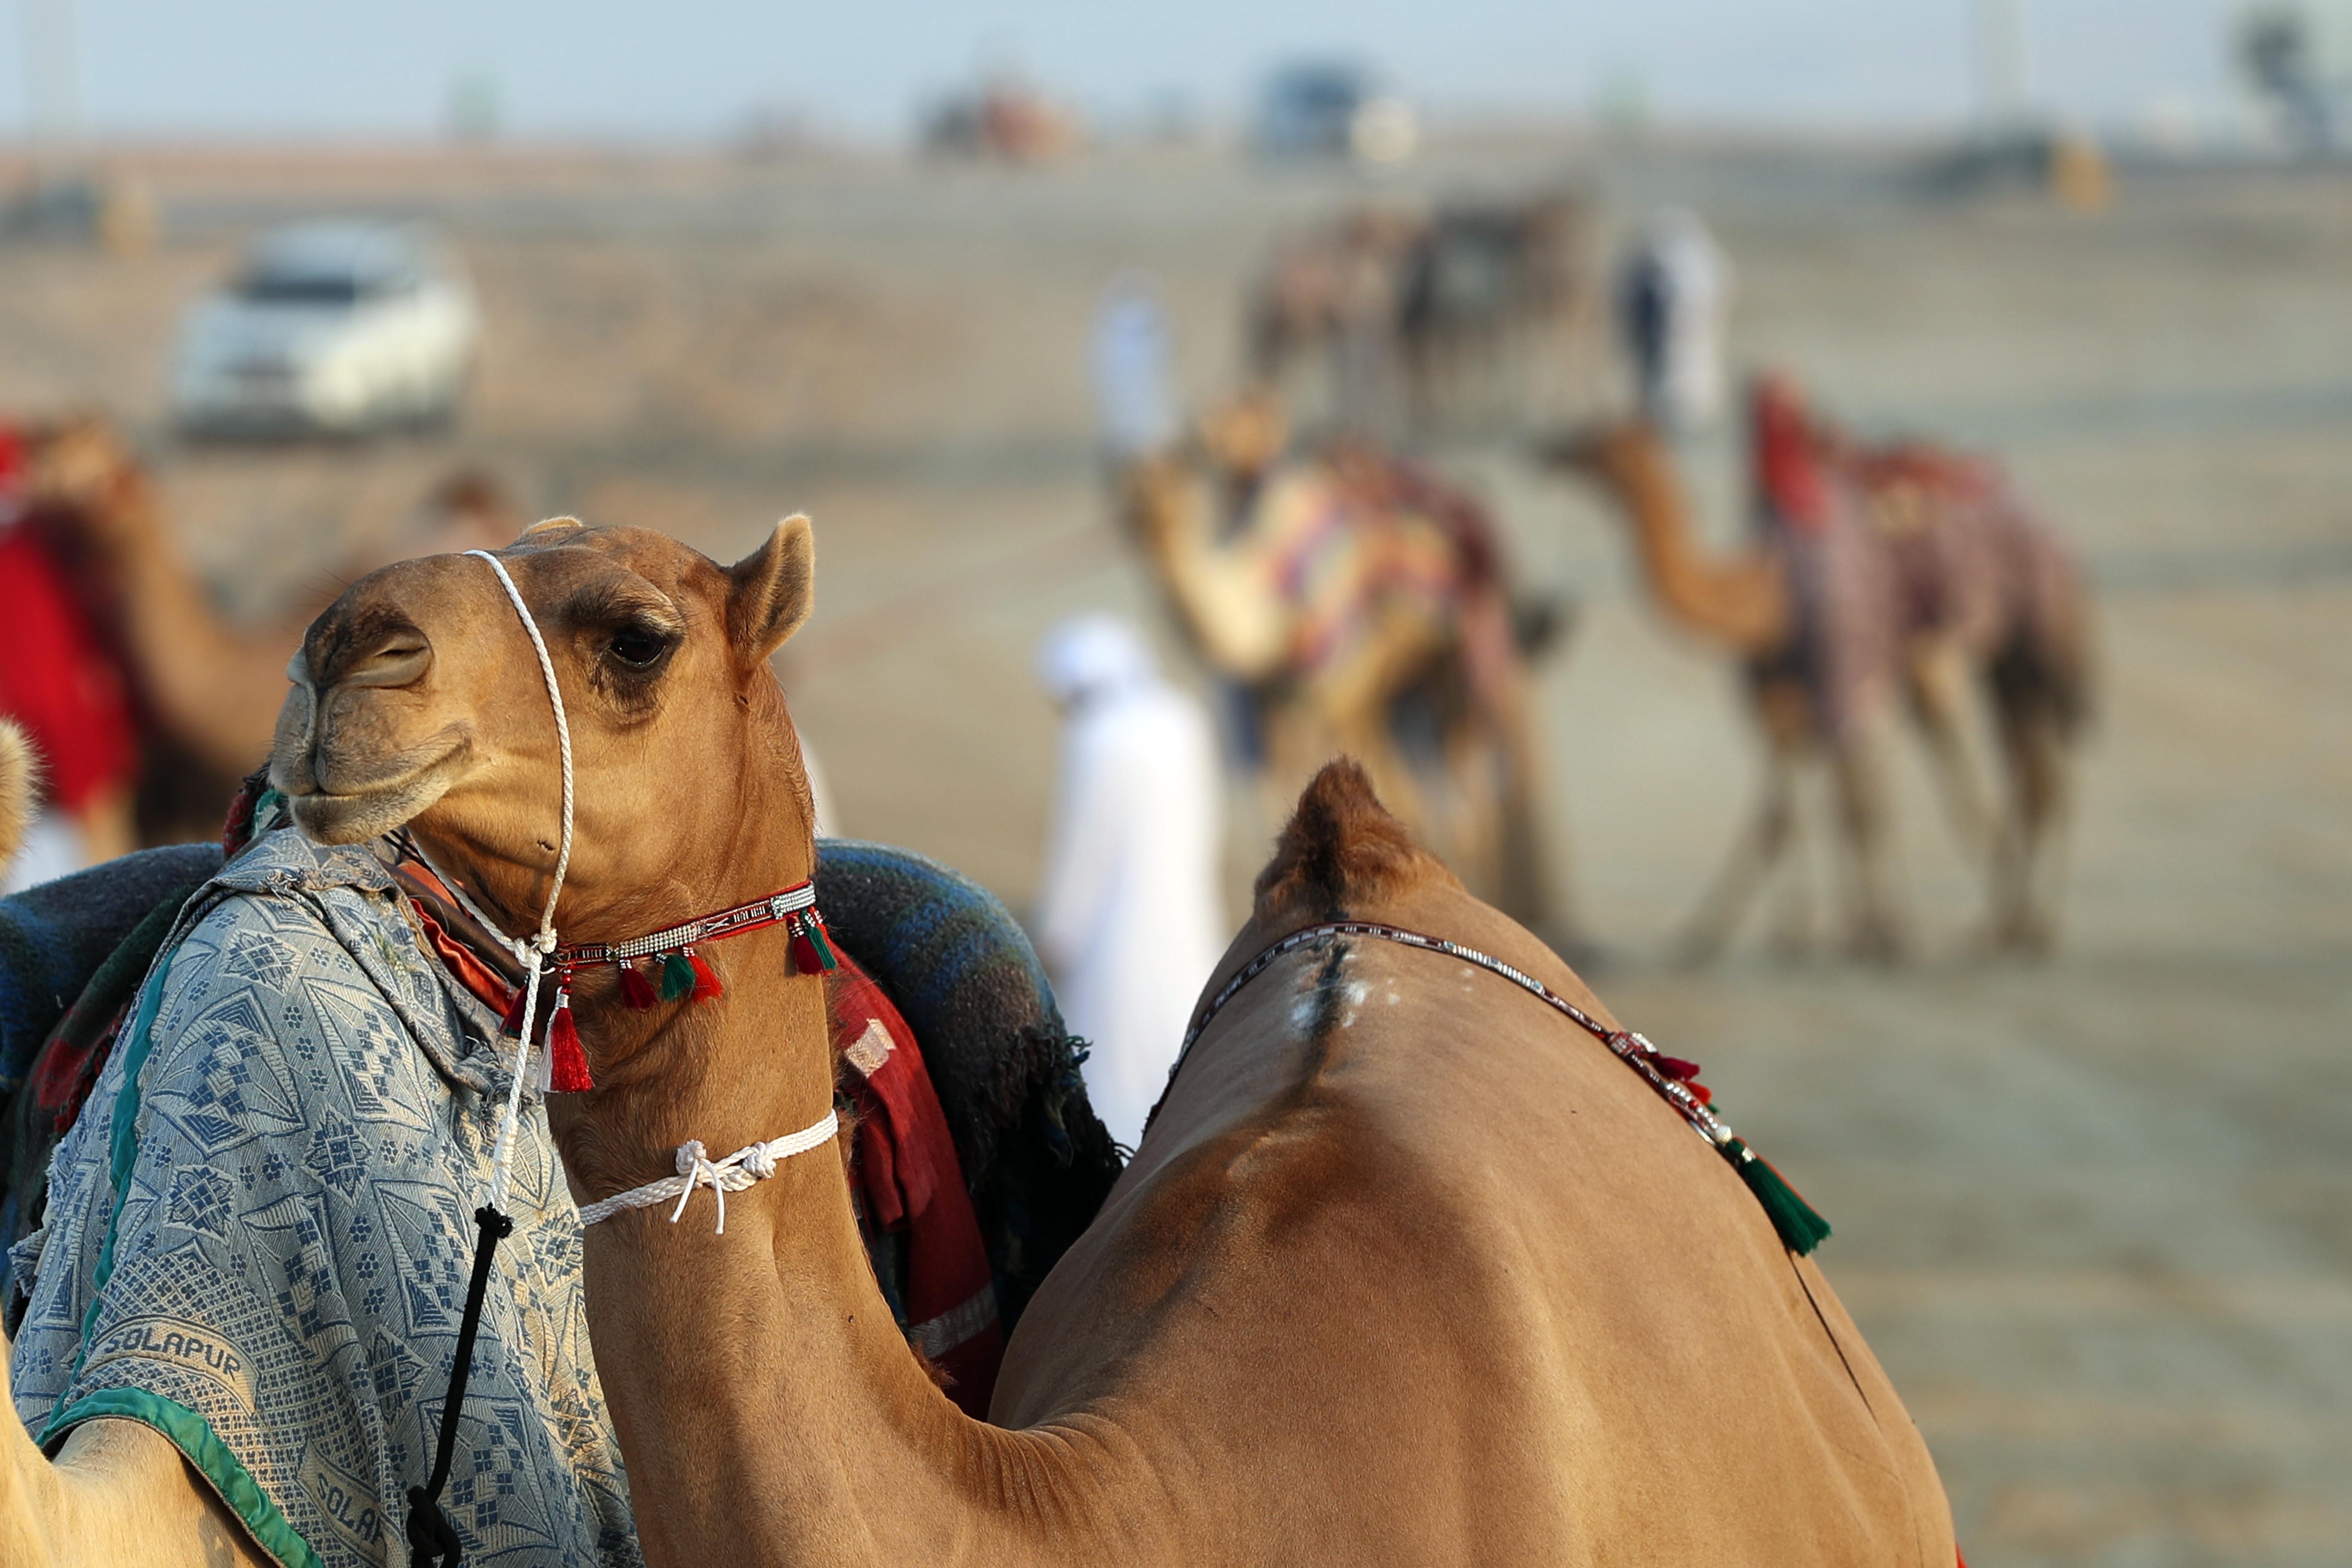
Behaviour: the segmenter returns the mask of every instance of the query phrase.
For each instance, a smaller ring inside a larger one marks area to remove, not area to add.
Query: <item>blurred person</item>
[[[1619,278],[1618,306],[1621,329],[1633,363],[1639,405],[1654,426],[1672,436],[1693,435],[1712,426],[1721,414],[1726,394],[1723,337],[1734,282],[1728,260],[1695,212],[1679,207],[1662,209],[1652,216],[1625,253]]]
[[[1116,1141],[1133,1148],[1167,1079],[1197,996],[1224,946],[1226,929],[1217,887],[1221,849],[1220,781],[1211,725],[1197,702],[1164,680],[1139,630],[1123,616],[1090,612],[1064,620],[1038,646],[1037,678],[1064,716],[1057,783],[1036,920],[1037,942],[1070,1029],[1094,1046],[1085,1071],[1090,1098]]]
[[[1100,436],[1106,458],[1115,465],[1163,447],[1175,437],[1178,425],[1163,372],[1170,356],[1170,334],[1164,307],[1148,278],[1129,273],[1112,281],[1097,310],[1090,351]]]

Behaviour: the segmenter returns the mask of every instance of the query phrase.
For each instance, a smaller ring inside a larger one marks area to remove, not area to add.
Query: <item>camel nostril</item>
[[[432,647],[420,634],[409,630],[386,636],[377,646],[345,662],[333,683],[339,687],[400,688],[415,684],[425,676],[432,662]]]

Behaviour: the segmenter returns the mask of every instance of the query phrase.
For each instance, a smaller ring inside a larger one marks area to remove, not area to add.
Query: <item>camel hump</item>
[[[31,820],[37,763],[28,742],[20,727],[9,721],[0,718],[0,868],[5,868],[14,858]]]
[[[1328,921],[1363,912],[1390,900],[1428,878],[1459,886],[1449,871],[1415,842],[1405,826],[1381,803],[1363,767],[1351,758],[1342,757],[1324,765],[1303,793],[1276,845],[1275,855],[1256,880],[1255,918],[1261,922],[1302,915]]]

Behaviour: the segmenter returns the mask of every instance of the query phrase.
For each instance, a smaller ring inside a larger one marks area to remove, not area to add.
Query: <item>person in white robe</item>
[[[1041,641],[1037,658],[1038,679],[1063,714],[1057,784],[1034,931],[1068,1027],[1094,1047],[1084,1069],[1091,1101],[1116,1140],[1132,1149],[1166,1081],[1196,999],[1228,940],[1219,893],[1222,784],[1211,721],[1197,701],[1162,679],[1141,632],[1123,616],[1091,612],[1063,621]]]
[[[1726,400],[1725,337],[1733,284],[1731,264],[1697,215],[1686,208],[1665,208],[1653,214],[1629,248],[1621,271],[1618,300],[1621,326],[1633,365],[1637,393],[1644,416],[1670,437],[1704,432],[1719,418]]]

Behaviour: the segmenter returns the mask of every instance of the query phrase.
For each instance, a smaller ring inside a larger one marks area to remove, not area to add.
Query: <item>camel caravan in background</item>
[[[1588,261],[1591,219],[1582,201],[1552,193],[1517,200],[1456,201],[1429,210],[1367,204],[1282,237],[1246,289],[1243,356],[1250,378],[1334,425],[1389,436],[1472,426],[1519,427],[1538,416],[1557,376],[1586,361],[1601,292]]]
[[[1813,763],[1827,764],[1843,845],[1848,942],[1858,955],[1885,962],[1906,950],[1907,931],[1892,879],[1887,733],[1898,704],[1924,740],[1933,775],[1964,855],[1988,877],[1990,907],[1981,942],[1988,951],[2043,955],[2056,939],[2073,751],[2090,712],[2094,671],[2089,605],[2076,568],[1995,463],[1919,441],[1857,444],[1810,412],[1793,383],[1770,374],[1757,380],[1750,406],[1758,537],[1739,553],[1712,554],[1700,542],[1664,438],[1642,421],[1555,441],[1547,461],[1595,481],[1623,513],[1652,594],[1672,620],[1738,657],[1767,751],[1763,789],[1753,819],[1684,936],[1684,956],[1701,962],[1719,952],[1777,868],[1793,868],[1777,933],[1783,947],[1801,947],[1811,918],[1798,837],[1800,781]],[[1990,712],[2005,788],[1995,805],[1974,739],[1979,692]]]
[[[824,874],[790,718],[768,658],[810,611],[811,531],[797,518],[731,569],[649,531],[543,523],[490,560],[443,555],[385,568],[354,584],[309,631],[278,729],[268,779],[310,843],[355,846],[399,833],[530,960],[563,963],[545,1050],[556,1061],[547,1115],[584,1229],[585,1324],[623,1455],[637,1539],[649,1563],[1349,1563],[1666,1562],[1952,1564],[1950,1514],[1925,1444],[1811,1258],[1824,1226],[1714,1114],[1694,1068],[1618,1027],[1570,968],[1523,927],[1470,896],[1344,763],[1319,771],[1299,798],[1140,1148],[1012,1332],[984,1423],[957,1407],[894,1319],[866,1244],[834,1108],[845,1079],[811,927],[770,922],[705,948],[674,999],[636,1006],[611,944],[714,910],[753,909]],[[248,1496],[211,1492],[152,1426],[99,1419],[76,1426],[54,1462],[16,1427],[0,1439],[0,1554],[14,1562],[255,1563]],[[471,1530],[499,1500],[477,1497],[453,1516]]]

